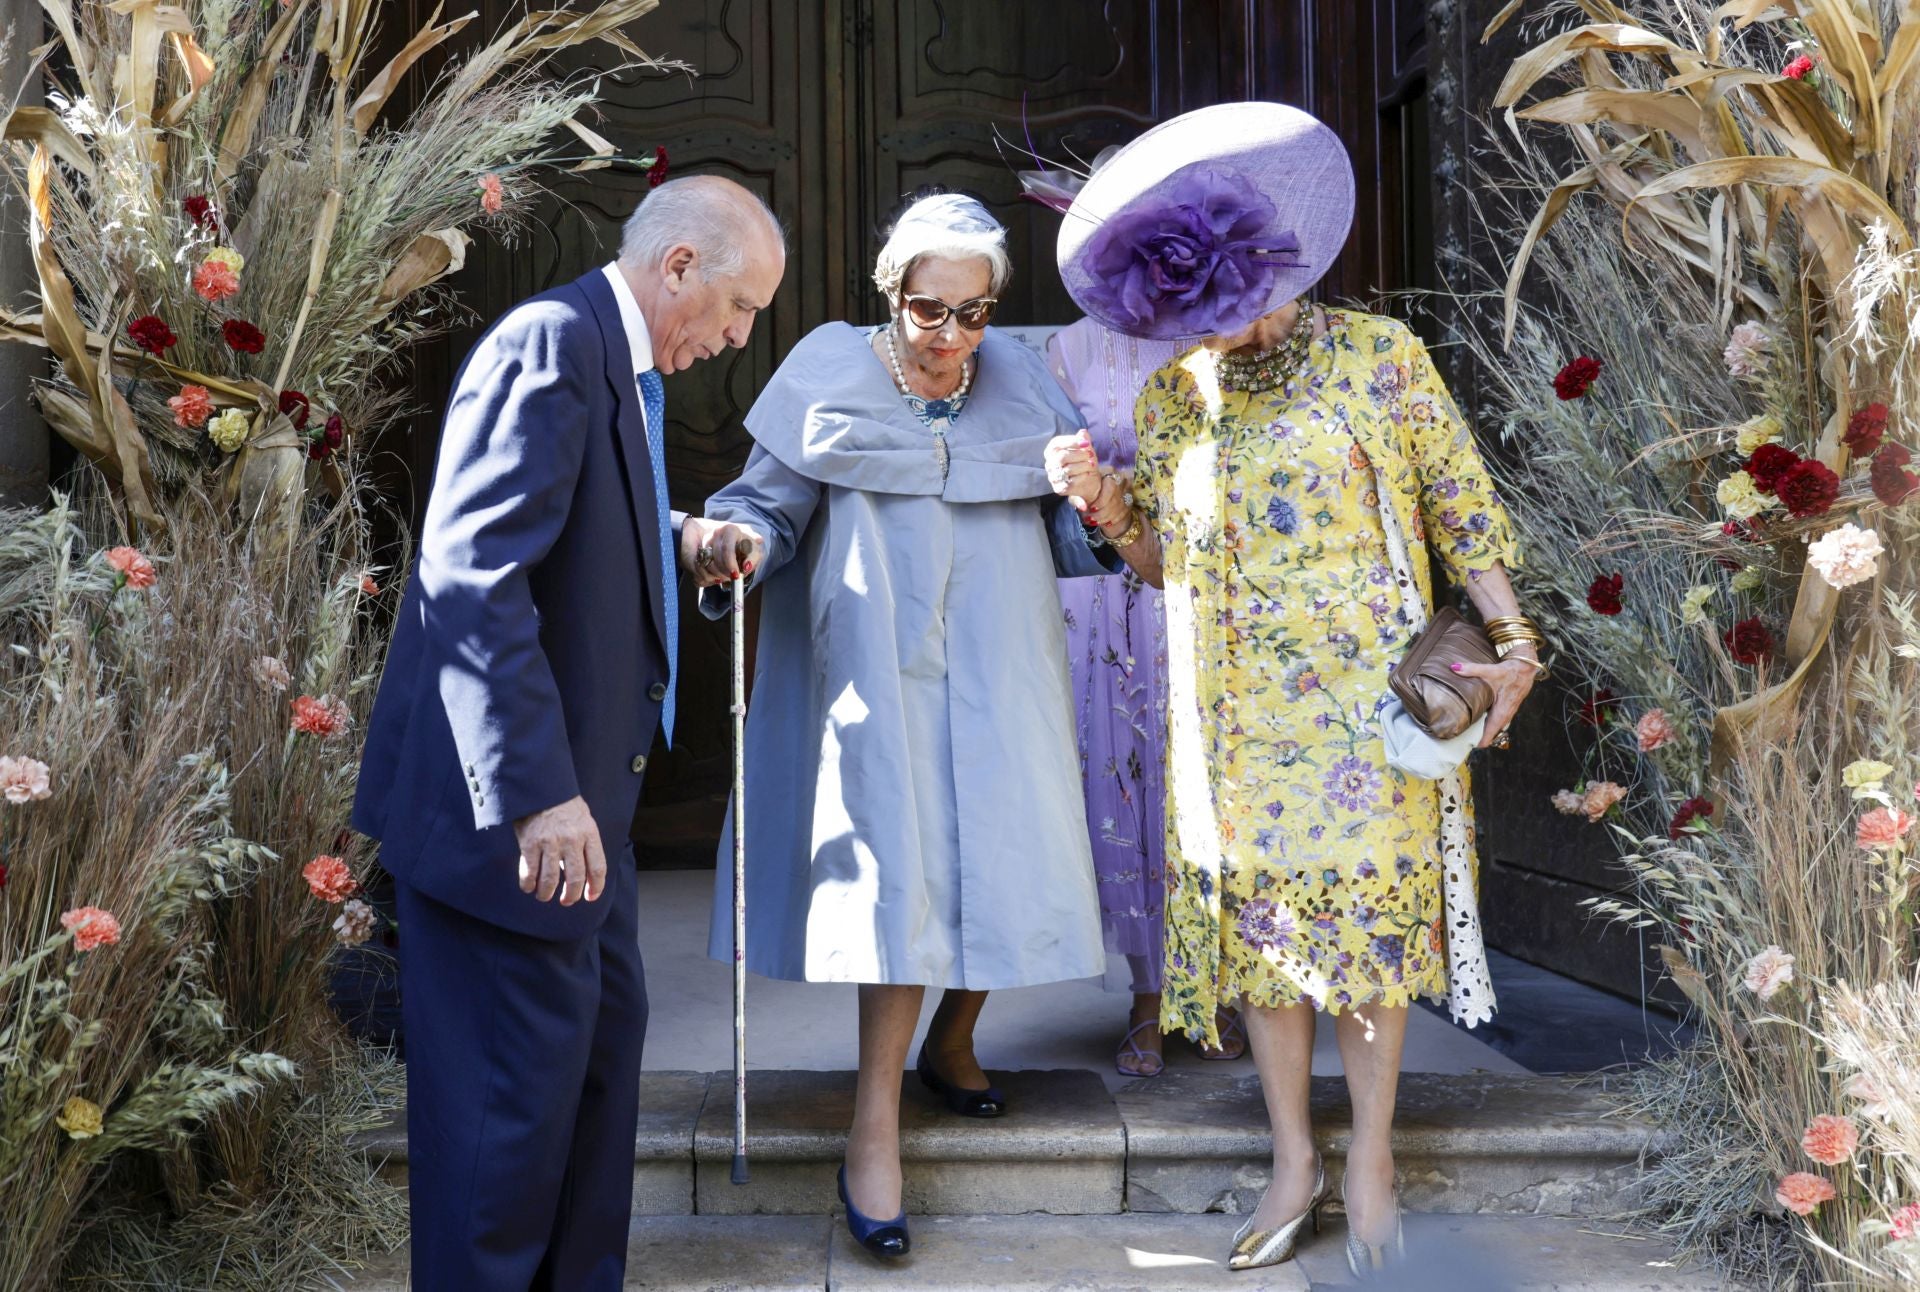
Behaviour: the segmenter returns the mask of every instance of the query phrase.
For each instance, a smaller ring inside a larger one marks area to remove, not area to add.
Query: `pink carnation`
[[[286,665],[275,656],[260,656],[253,661],[250,670],[255,681],[265,689],[277,692],[283,692],[288,689],[291,683],[291,675]]]
[[[482,194],[480,203],[487,214],[497,214],[503,209],[503,183],[497,174],[487,173],[480,178],[479,184]]]
[[[1864,1116],[1886,1118],[1892,1110],[1886,1092],[1877,1080],[1865,1073],[1856,1073],[1845,1082],[1844,1091],[1849,1097],[1860,1101],[1859,1113]]]
[[[1820,1114],[1814,1118],[1803,1134],[1801,1142],[1803,1149],[1812,1160],[1825,1166],[1837,1166],[1850,1160],[1858,1144],[1858,1130],[1848,1117],[1832,1114]]]
[[[128,546],[121,546],[108,550],[105,558],[109,566],[122,576],[125,586],[137,590],[149,587],[156,581],[156,573],[151,563],[138,549]]]
[[[1587,786],[1581,809],[1590,822],[1598,822],[1618,803],[1626,796],[1625,788],[1611,781],[1592,782]]]
[[[345,946],[359,946],[368,941],[377,923],[377,914],[370,905],[358,899],[345,900],[341,913],[335,920],[332,927],[338,941]]]
[[[62,926],[73,933],[77,950],[87,952],[103,945],[110,946],[118,944],[121,936],[121,929],[115,917],[107,911],[91,906],[84,906],[68,911],[60,917]]]
[[[1564,789],[1553,793],[1551,800],[1552,804],[1557,811],[1566,815],[1574,815],[1583,812],[1585,799],[1581,793],[1572,790]]]
[[[1889,1236],[1893,1241],[1904,1242],[1920,1237],[1920,1202],[1907,1204],[1896,1211],[1889,1217]]]
[[[1637,721],[1635,729],[1640,752],[1649,753],[1677,740],[1678,733],[1663,710],[1654,708],[1645,714]]]
[[[17,805],[50,797],[50,770],[47,764],[31,757],[0,756],[0,795],[9,803]]]
[[[330,903],[341,903],[358,891],[358,886],[346,864],[338,856],[318,855],[304,867],[302,873],[315,897]]]
[[[1794,978],[1794,957],[1777,946],[1769,946],[1753,957],[1743,969],[1743,985],[1764,1001],[1769,1000]]]
[[[1782,1178],[1776,1191],[1776,1200],[1785,1208],[1802,1217],[1810,1216],[1821,1204],[1832,1200],[1837,1196],[1833,1185],[1823,1177],[1804,1172],[1795,1172]]]
[[[1899,807],[1881,807],[1865,813],[1857,825],[1857,840],[1860,847],[1871,850],[1897,847],[1914,826],[1915,818]]]

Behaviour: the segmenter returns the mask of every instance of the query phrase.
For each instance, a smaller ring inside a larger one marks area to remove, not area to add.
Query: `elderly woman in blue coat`
[[[775,979],[859,983],[859,1080],[841,1191],[853,1235],[881,1256],[909,1248],[898,1141],[900,1081],[927,986],[945,989],[917,1063],[921,1079],[962,1115],[997,1116],[1006,1104],[976,1063],[971,1036],[987,990],[1099,975],[1103,952],[1055,578],[1117,571],[1049,477],[1046,451],[1080,435],[1081,419],[1034,352],[987,326],[1010,272],[1004,230],[975,199],[945,192],[914,201],[893,226],[873,273],[891,316],[880,328],[828,323],[800,341],[745,418],[755,444],[743,474],[682,531],[699,583],[712,589],[741,573],[763,590],[745,769],[755,837],[747,859],[748,968]],[[731,866],[720,866],[711,950],[731,961]],[[718,615],[725,598],[705,592],[702,608]],[[735,563],[740,539],[754,544],[752,560]]]

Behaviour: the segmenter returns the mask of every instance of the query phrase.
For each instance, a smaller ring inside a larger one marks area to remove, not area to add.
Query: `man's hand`
[[[682,524],[679,555],[682,568],[693,575],[697,586],[704,587],[730,583],[736,578],[752,572],[764,557],[765,539],[750,526],[689,516]]]
[[[561,906],[570,906],[582,899],[596,901],[606,886],[607,867],[599,832],[584,798],[577,797],[514,822],[514,828],[520,851],[519,874],[521,892],[534,895],[541,902],[551,901],[558,891]]]

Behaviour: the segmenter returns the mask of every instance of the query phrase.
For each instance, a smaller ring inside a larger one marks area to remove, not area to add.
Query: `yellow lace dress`
[[[1271,1007],[1308,1001],[1331,1014],[1369,1001],[1391,1006],[1447,995],[1439,796],[1434,785],[1388,768],[1373,716],[1409,636],[1379,514],[1384,498],[1408,536],[1421,595],[1433,604],[1418,546],[1427,536],[1454,579],[1518,559],[1508,520],[1469,433],[1419,340],[1397,320],[1328,310],[1326,335],[1313,340],[1300,372],[1271,390],[1224,389],[1209,352],[1192,350],[1151,377],[1137,405],[1140,448],[1133,485],[1163,543],[1169,655],[1166,953],[1162,1024],[1212,1041],[1216,1008],[1238,1002]]]

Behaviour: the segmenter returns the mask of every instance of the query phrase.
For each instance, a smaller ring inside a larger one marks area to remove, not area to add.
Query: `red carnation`
[[[1756,488],[1763,493],[1772,494],[1776,492],[1782,478],[1802,460],[1797,453],[1776,443],[1767,443],[1757,447],[1744,468],[1753,479]]]
[[[1778,497],[1793,517],[1803,519],[1821,515],[1829,509],[1839,494],[1840,484],[1838,476],[1824,464],[1814,459],[1806,459],[1787,471],[1778,484]]]
[[[5,863],[0,863],[0,889],[5,889],[9,871]]]
[[[1714,811],[1714,804],[1704,797],[1695,796],[1682,803],[1673,817],[1669,827],[1669,838],[1677,841],[1691,824],[1702,818],[1710,817]]]
[[[1790,61],[1782,70],[1782,75],[1790,79],[1801,80],[1814,70],[1817,62],[1811,55],[1803,54]]]
[[[1584,396],[1601,372],[1602,364],[1598,359],[1583,355],[1570,362],[1555,376],[1553,383],[1556,395],[1564,401]]]
[[[1763,530],[1758,518],[1750,518],[1743,522],[1730,519],[1723,524],[1721,531],[1725,537],[1751,542],[1758,542],[1762,540]]]
[[[321,460],[340,448],[344,440],[344,422],[337,412],[327,418],[323,431],[313,439],[309,451],[310,459],[317,461]]]
[[[1597,613],[1609,616],[1618,615],[1623,610],[1622,597],[1625,581],[1620,573],[1595,577],[1586,595],[1587,605]]]
[[[1881,446],[1890,413],[1885,404],[1876,402],[1868,405],[1854,413],[1850,419],[1843,441],[1848,450],[1856,457],[1870,457]]]
[[[1738,663],[1750,666],[1759,664],[1773,653],[1775,643],[1771,633],[1759,617],[1754,617],[1739,622],[1723,634],[1723,643],[1731,657]]]
[[[288,416],[296,430],[305,430],[310,414],[311,407],[309,398],[303,393],[296,390],[285,390],[279,394],[279,409],[281,413]]]
[[[1871,484],[1876,497],[1887,506],[1899,506],[1920,487],[1920,477],[1905,469],[1912,457],[1910,451],[1898,443],[1888,442],[1882,446],[1874,456],[1871,468]]]
[[[657,187],[667,180],[669,165],[668,152],[664,146],[657,146],[654,158],[648,169],[648,187]]]
[[[1601,688],[1596,690],[1588,700],[1583,703],[1579,715],[1580,721],[1586,726],[1600,728],[1613,712],[1614,693],[1610,689]]]
[[[216,210],[208,198],[196,195],[186,198],[183,202],[183,208],[188,217],[199,227],[210,232],[217,232],[219,216]]]
[[[264,334],[251,323],[240,320],[229,320],[223,324],[223,335],[228,345],[236,351],[251,354],[258,354],[264,349],[265,339]]]
[[[159,355],[176,344],[178,339],[165,322],[156,315],[147,315],[133,320],[128,324],[127,331],[139,348],[153,355]]]

